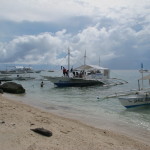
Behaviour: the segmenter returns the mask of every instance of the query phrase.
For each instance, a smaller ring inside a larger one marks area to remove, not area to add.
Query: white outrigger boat
[[[144,90],[143,85],[143,80],[149,80],[149,85],[150,83],[150,75],[143,77],[143,71],[141,72],[142,74],[142,78],[138,80],[138,90],[132,90],[123,92],[119,92],[112,95],[110,95],[104,98],[109,98],[118,97],[118,98],[120,102],[124,107],[129,108],[140,106],[150,105],[150,88],[145,88]],[[140,81],[142,81],[142,89],[140,86]]]
[[[139,106],[150,105],[150,92],[146,91],[142,91],[144,90],[135,92],[135,94],[128,96],[124,97],[120,97],[118,98],[122,105],[127,108],[135,107]]]

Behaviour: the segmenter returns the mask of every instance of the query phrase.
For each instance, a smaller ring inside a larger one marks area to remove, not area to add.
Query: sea
[[[105,97],[120,91],[128,91],[134,89],[138,89],[138,79],[142,77],[138,70],[110,70],[110,78],[116,78],[127,81],[129,83],[113,86],[100,86],[78,87],[69,87],[61,88],[54,86],[54,84],[49,81],[43,79],[43,75],[56,76],[62,76],[62,70],[56,70],[53,72],[44,71],[44,70],[39,73],[35,73],[25,74],[35,78],[34,80],[22,81],[14,81],[20,84],[26,89],[26,93],[21,95],[9,94],[3,94],[7,97],[30,105],[63,117],[69,118],[81,121],[81,122],[94,127],[106,130],[110,130],[124,134],[130,136],[135,137],[146,142],[149,142],[150,136],[150,106],[146,106],[127,109],[123,106],[119,102],[118,98],[105,98]],[[44,86],[42,88],[40,85],[42,80],[44,82]],[[148,84],[144,83],[144,86],[149,86]]]

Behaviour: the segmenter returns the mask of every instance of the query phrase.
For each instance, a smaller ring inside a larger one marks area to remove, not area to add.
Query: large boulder
[[[0,86],[0,89],[4,90],[2,91],[5,92],[9,93],[20,94],[25,93],[25,89],[23,88],[21,84],[18,84],[14,82],[8,82],[4,83],[4,84]]]

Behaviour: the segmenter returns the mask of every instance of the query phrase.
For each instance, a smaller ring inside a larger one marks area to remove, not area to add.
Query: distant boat
[[[8,74],[0,74],[0,77],[6,77],[7,75],[7,77],[12,75]]]
[[[34,73],[35,72],[32,68],[32,67],[16,66],[15,65],[12,69],[4,71],[1,71],[1,74],[19,74],[30,73]]]
[[[40,73],[42,71],[40,70],[36,70],[35,73]]]
[[[49,80],[57,86],[60,87],[68,87],[72,86],[77,87],[87,86],[100,85],[104,85],[109,77],[110,72],[108,68],[104,68],[97,66],[91,65],[87,65],[85,64],[79,67],[74,69],[70,69],[70,51],[68,48],[68,71],[66,73],[63,77],[59,77],[43,76],[45,79]],[[64,69],[64,67],[61,68]],[[84,57],[86,57],[85,55]]]
[[[20,76],[13,79],[16,80],[32,80],[36,78],[32,77],[26,77]]]
[[[13,78],[5,76],[6,77],[0,77],[0,81],[12,81],[13,79]]]

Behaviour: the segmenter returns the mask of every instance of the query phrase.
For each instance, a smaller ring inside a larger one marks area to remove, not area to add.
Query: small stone
[[[35,125],[34,123],[31,123],[30,126]]]
[[[11,123],[12,126],[15,126],[15,123]]]
[[[52,136],[52,132],[46,129],[42,128],[37,128],[33,129],[29,129],[37,133],[48,137]]]
[[[0,119],[0,123],[3,124],[6,122],[1,120]]]

